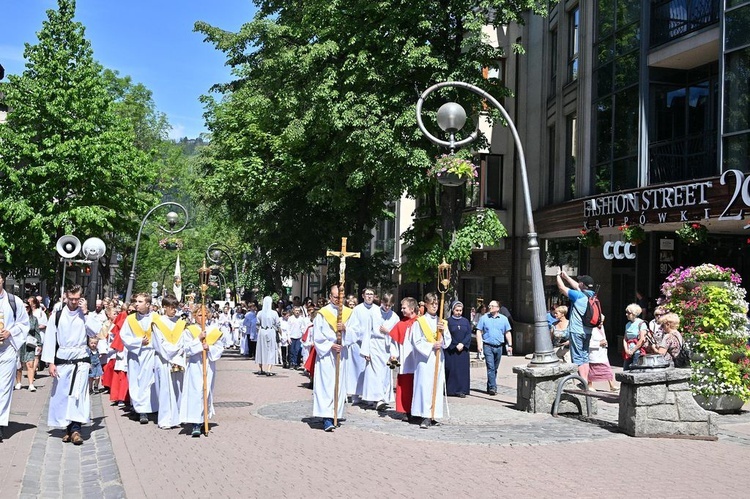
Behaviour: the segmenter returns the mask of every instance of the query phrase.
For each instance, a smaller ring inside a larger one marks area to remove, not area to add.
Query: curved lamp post
[[[189,220],[188,213],[185,207],[178,203],[174,202],[165,202],[159,204],[148,211],[141,223],[137,237],[133,260],[129,278],[125,301],[130,301],[135,280],[135,273],[138,250],[143,229],[148,218],[151,214],[159,208],[166,206],[174,206],[181,210],[184,214],[185,220],[183,225],[176,229],[174,228],[178,222],[179,216],[175,211],[170,211],[166,216],[167,222],[169,229],[159,225],[160,229],[170,235],[181,232],[187,225]]]
[[[439,109],[437,117],[439,126],[449,134],[449,141],[442,140],[434,136],[425,128],[421,114],[424,102],[428,95],[437,90],[448,87],[463,88],[479,96],[500,111],[512,133],[518,155],[524,198],[524,203],[528,227],[528,246],[530,261],[534,317],[535,352],[529,366],[548,366],[558,364],[558,359],[554,352],[547,324],[543,283],[537,235],[534,223],[525,158],[518,131],[506,110],[495,98],[485,91],[473,85],[458,81],[437,83],[424,91],[417,102],[416,111],[417,123],[423,134],[434,144],[450,148],[452,153],[457,147],[469,144],[478,137],[478,127],[466,138],[456,142],[455,135],[464,125],[466,118],[465,110],[457,103],[446,103]]]
[[[232,265],[234,275],[235,303],[239,301],[239,296],[240,294],[238,281],[239,277],[235,260],[232,256],[231,250],[224,243],[213,243],[206,249],[206,255],[209,261],[218,265],[221,261],[221,254],[226,255]]]

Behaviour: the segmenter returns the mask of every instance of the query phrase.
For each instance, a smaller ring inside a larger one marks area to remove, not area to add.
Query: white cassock
[[[316,354],[313,385],[313,417],[334,418],[334,404],[336,361],[336,354],[331,348],[336,341],[336,332],[326,319],[323,311],[330,317],[337,317],[338,309],[329,303],[317,315],[313,323],[313,344],[316,350]],[[337,417],[342,420],[345,415],[346,392],[345,381],[345,355],[347,348],[342,348],[341,355],[338,396]],[[344,321],[344,325],[348,328],[349,321]]]
[[[414,372],[414,388],[411,411],[411,415],[423,418],[431,418],[432,399],[436,358],[436,353],[433,349],[434,343],[428,340],[418,319],[412,326],[412,344],[416,362],[416,368]],[[445,382],[444,357],[442,350],[448,347],[451,342],[451,336],[446,325],[443,334],[442,348],[436,352],[440,355],[440,364],[438,374],[438,382],[435,400],[435,409],[434,414],[435,418],[443,418],[443,398]],[[426,313],[423,317],[436,335],[436,331],[438,318]]]
[[[152,344],[156,355],[155,364],[156,381],[158,392],[158,416],[157,423],[160,428],[171,428],[179,425],[179,398],[182,391],[186,361],[182,344],[184,331],[186,326],[185,321],[176,316],[171,318],[164,315],[154,321]],[[172,364],[182,367],[182,371],[172,371]]]
[[[71,311],[66,305],[60,315],[59,324],[55,325],[55,320],[49,321],[42,350],[41,360],[49,364],[55,364],[57,371],[57,377],[53,379],[50,395],[48,418],[47,422],[49,427],[66,427],[72,422],[87,423],[90,419],[90,399],[88,385],[88,379],[90,367],[90,356],[87,346],[87,323],[91,321],[97,323],[91,327],[93,333],[97,332],[101,326],[97,319],[87,320],[80,308]]]
[[[399,322],[399,316],[391,310],[385,315],[380,307],[372,307],[372,319],[373,327],[364,334],[360,351],[363,357],[370,356],[370,361],[366,363],[364,374],[362,398],[367,401],[392,403],[394,401],[393,380],[391,369],[386,365],[391,356],[391,350],[395,352],[396,348],[389,334],[390,330]],[[381,331],[382,326],[385,332]]]
[[[128,378],[129,392],[133,409],[139,414],[148,414],[158,411],[158,396],[155,373],[155,352],[151,341],[145,346],[142,342],[144,337],[136,334],[130,324],[131,317],[135,317],[143,331],[150,332],[152,320],[152,312],[142,315],[137,312],[128,316],[121,327],[120,336],[127,352]]]
[[[203,363],[202,358],[203,346],[201,341],[197,337],[200,333],[200,327],[195,325],[189,327],[183,334],[182,343],[186,355],[187,363],[184,375],[184,383],[180,400],[179,418],[181,423],[199,424],[204,422],[203,371]],[[209,419],[214,415],[213,400],[213,392],[215,377],[215,363],[222,355],[224,348],[224,342],[220,335],[223,333],[217,328],[213,327],[206,329],[209,346],[207,353],[207,383],[208,393]]]
[[[10,410],[17,366],[18,352],[21,348],[25,348],[25,342],[30,328],[28,315],[22,300],[13,294],[13,299],[16,306],[15,318],[9,302],[10,295],[3,291],[0,297],[0,310],[4,315],[4,326],[11,334],[0,346],[0,426],[8,426]]]
[[[363,303],[362,303],[353,308],[352,315],[348,323],[344,344],[347,348],[346,363],[346,394],[352,395],[362,396],[364,379],[364,372],[366,363],[360,352],[360,348],[365,334],[372,329],[373,315],[373,311],[379,308],[372,304],[369,308]]]

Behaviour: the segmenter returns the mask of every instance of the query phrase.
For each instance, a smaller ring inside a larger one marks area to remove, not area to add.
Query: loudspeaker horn
[[[104,242],[99,238],[95,237],[91,237],[84,241],[82,250],[84,257],[88,260],[95,261],[104,256],[106,250],[106,246]]]
[[[81,249],[81,245],[80,240],[76,237],[72,235],[65,235],[58,239],[56,246],[56,250],[61,257],[71,259],[78,255]]]

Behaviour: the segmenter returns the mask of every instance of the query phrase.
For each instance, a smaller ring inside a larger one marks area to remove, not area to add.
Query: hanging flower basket
[[[632,245],[637,245],[645,241],[646,237],[646,233],[644,229],[639,225],[634,225],[623,224],[619,228],[622,234],[623,240],[628,243]]]
[[[602,238],[597,229],[582,229],[578,238],[579,243],[585,247],[597,247],[601,246],[602,242]]]
[[[165,238],[159,241],[159,246],[164,249],[169,250],[178,250],[183,248],[183,243],[181,239],[175,238]]]
[[[459,186],[464,184],[467,180],[471,180],[478,177],[478,167],[469,160],[460,157],[453,154],[444,154],[437,157],[435,163],[428,169],[427,176],[436,178],[441,185],[452,186]]]
[[[706,243],[708,235],[708,228],[697,222],[688,222],[682,225],[683,227],[675,231],[678,237],[684,242],[689,245],[700,245]]]

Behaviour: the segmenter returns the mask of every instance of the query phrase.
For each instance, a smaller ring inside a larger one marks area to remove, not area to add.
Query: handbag
[[[36,338],[32,335],[28,335],[25,341],[26,346],[34,347],[38,346],[38,342]]]

